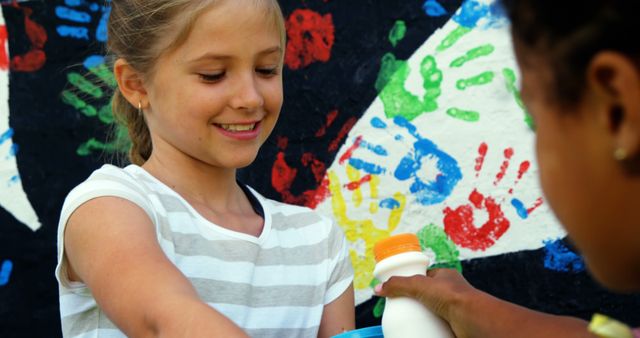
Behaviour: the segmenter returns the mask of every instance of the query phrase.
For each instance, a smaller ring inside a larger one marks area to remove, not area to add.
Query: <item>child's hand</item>
[[[416,275],[411,277],[392,277],[386,282],[376,286],[375,291],[378,296],[385,297],[396,297],[401,296],[413,298],[417,300],[434,313],[447,321],[456,333],[456,319],[455,321],[456,310],[461,308],[472,296],[480,291],[474,288],[465,280],[463,276],[454,269],[435,269],[427,271],[427,276]]]

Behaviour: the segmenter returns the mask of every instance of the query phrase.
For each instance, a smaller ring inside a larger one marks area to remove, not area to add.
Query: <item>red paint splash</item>
[[[513,156],[514,152],[513,148],[508,148],[504,150],[504,155],[505,159],[502,164],[500,168],[500,170],[496,176],[496,179],[493,184],[496,185],[503,179],[509,166],[510,160]]]
[[[316,133],[315,136],[317,137],[321,137],[325,135],[326,133],[327,128],[330,127],[338,115],[338,110],[335,110],[330,112],[327,116],[326,120],[326,124],[321,127]]]
[[[3,70],[8,70],[9,66],[9,58],[7,48],[7,43],[8,33],[5,25],[1,25],[0,28],[0,69]]]
[[[443,220],[445,231],[454,243],[462,247],[468,248],[472,250],[485,250],[494,245],[497,240],[507,231],[510,226],[510,222],[504,215],[499,204],[491,197],[486,197],[480,193],[476,189],[470,194],[469,198],[470,204],[465,204],[458,207],[454,210],[447,207],[443,212],[445,216]],[[481,210],[488,213],[488,220],[480,226],[476,226],[474,219],[474,210]]]
[[[277,139],[277,144],[279,149],[282,150],[286,149],[288,146],[288,138],[286,137],[278,136]]]
[[[479,174],[482,169],[487,153],[488,149],[488,145],[485,142],[481,143],[478,149],[479,156],[476,158],[475,162],[475,166],[474,168],[476,172],[476,177],[479,177]]]
[[[276,142],[280,150],[272,167],[272,185],[277,192],[282,196],[282,201],[288,203],[307,206],[313,208],[330,196],[329,181],[325,176],[327,168],[325,163],[318,159],[313,153],[307,152],[300,157],[300,162],[304,168],[310,169],[313,174],[317,188],[307,190],[298,195],[291,193],[291,187],[297,176],[298,170],[287,163],[285,157],[285,153],[289,143],[288,137],[278,136]],[[329,153],[335,152],[344,138],[356,123],[357,119],[355,117],[348,120],[341,128],[336,138],[332,140],[328,148]],[[327,114],[326,124],[319,129],[315,135],[319,137],[326,135],[326,129],[334,123],[339,113],[336,109]],[[361,141],[361,136],[351,151],[355,150]],[[345,155],[343,155],[342,161],[344,161]]]
[[[543,204],[543,200],[540,196],[535,202],[533,206],[527,209],[527,214],[529,214],[529,216],[532,212]]]
[[[513,186],[515,187],[522,178],[525,173],[529,170],[530,166],[530,162],[528,161],[524,161],[520,164],[519,168],[517,178],[515,181]],[[512,194],[514,189],[513,187],[509,189],[509,194]]]
[[[279,152],[272,168],[272,185],[276,191],[281,192],[288,191],[291,185],[297,174],[297,169],[290,167],[286,162],[283,152]]]
[[[304,167],[310,167],[317,184],[317,189],[309,189],[298,195],[294,195],[291,191],[291,187],[297,176],[298,170],[288,165],[285,159],[285,155],[284,151],[288,142],[287,137],[282,137],[278,139],[279,146],[284,144],[284,148],[277,154],[276,159],[272,167],[271,183],[274,188],[282,197],[282,201],[292,204],[303,205],[314,208],[330,195],[329,180],[324,178],[326,167],[324,163],[316,158],[312,153],[304,153],[301,158],[301,162]]]
[[[299,69],[317,61],[326,62],[330,59],[332,47],[334,43],[334,33],[335,29],[331,14],[322,15],[314,11],[306,9],[296,9],[287,20],[286,25],[288,40],[286,48],[285,62],[289,68],[294,70]]]
[[[328,148],[329,152],[333,152],[337,151],[342,141],[357,122],[357,118],[353,117],[348,120],[345,123],[342,127],[337,136],[330,144]]]
[[[46,31],[43,27],[35,22],[30,18],[33,12],[32,9],[25,7],[20,7],[14,2],[13,6],[22,10],[24,14],[24,21],[26,34],[31,44],[31,49],[24,54],[15,56],[11,59],[10,66],[11,70],[22,72],[33,72],[42,68],[46,61],[46,55],[43,50],[45,44],[48,38]]]
[[[346,152],[340,157],[339,162],[340,165],[344,164],[344,162],[348,160],[352,157],[355,150],[360,147],[363,137],[364,136],[361,135],[357,137],[352,146],[348,148]]]
[[[370,182],[372,180],[372,176],[369,174],[368,174],[364,176],[358,181],[351,182],[349,183],[344,185],[344,187],[351,191],[352,191],[356,190],[360,188],[362,184]]]
[[[324,176],[326,169],[325,164],[316,158],[314,154],[308,152],[304,153],[301,159],[301,163],[306,167],[310,166],[316,180],[316,182],[320,182]]]

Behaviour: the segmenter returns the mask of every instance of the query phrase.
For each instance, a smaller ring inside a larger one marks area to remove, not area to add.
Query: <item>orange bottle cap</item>
[[[422,251],[418,238],[415,234],[407,233],[405,234],[400,234],[389,237],[379,241],[374,246],[374,254],[376,262],[379,262],[388,257],[402,253],[415,251],[420,252]]]

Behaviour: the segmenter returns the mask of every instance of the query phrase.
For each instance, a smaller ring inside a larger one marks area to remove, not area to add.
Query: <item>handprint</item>
[[[347,176],[350,182],[341,182],[338,175],[332,171],[328,172],[329,182],[329,190],[332,197],[331,204],[333,213],[337,222],[342,228],[351,247],[350,255],[355,271],[354,288],[358,290],[369,289],[373,276],[373,269],[375,265],[375,260],[373,254],[373,247],[376,242],[389,236],[396,228],[399,223],[406,204],[406,197],[399,192],[388,198],[380,199],[378,192],[379,179],[377,175],[367,174],[363,176],[361,171],[347,164],[345,168]],[[348,214],[364,214],[369,216],[355,218]],[[350,195],[351,201],[347,203],[346,195]],[[363,190],[367,190],[368,194],[365,199]],[[347,204],[354,206],[348,211]],[[364,200],[370,203],[363,204]],[[379,215],[384,212],[388,215]],[[368,189],[363,188],[367,185]]]
[[[443,210],[444,216],[443,222],[445,230],[451,239],[459,246],[473,250],[485,250],[492,246],[510,228],[510,221],[504,214],[503,207],[504,199],[497,200],[493,197],[483,194],[476,188],[470,194],[468,198],[469,202],[452,209],[448,207]],[[492,185],[498,186],[505,176],[515,151],[511,147],[503,151],[504,159]],[[511,203],[520,217],[524,219],[538,207],[542,204],[542,198],[538,198],[531,207],[526,208],[519,199],[512,198]],[[488,148],[487,143],[482,143],[477,150],[479,155],[475,160],[476,179],[478,177],[483,167]],[[530,168],[530,161],[522,161],[519,166],[517,178],[508,192],[510,196],[514,193],[514,188]],[[481,211],[487,213],[488,220],[479,226],[475,224],[474,211]]]
[[[423,251],[431,251],[433,255],[432,259],[434,259],[429,268],[452,268],[462,272],[462,266],[459,257],[460,253],[454,242],[450,239],[442,227],[430,224],[420,230],[417,234]]]
[[[85,70],[89,72],[92,76],[86,76],[76,72],[71,72],[67,74],[67,79],[72,88],[62,91],[61,98],[64,103],[71,106],[84,115],[92,118],[97,117],[101,123],[111,128],[116,127],[113,141],[103,142],[95,138],[91,138],[79,146],[76,151],[79,156],[87,156],[91,154],[95,151],[103,151],[109,153],[121,153],[126,152],[130,145],[126,128],[116,123],[113,117],[109,99],[104,91],[113,89],[116,85],[113,75],[106,65],[102,56],[94,55],[88,57],[83,64]]]
[[[288,40],[286,47],[285,62],[288,67],[295,70],[305,67],[312,63],[317,61],[326,62],[331,58],[331,52],[334,42],[334,32],[335,30],[331,14],[322,15],[314,11],[307,9],[296,9],[286,21],[286,25]]]
[[[452,17],[458,26],[445,37],[435,49],[435,53],[427,54],[423,57],[419,67],[419,71],[422,82],[422,86],[414,91],[425,93],[420,96],[408,89],[412,70],[408,61],[396,59],[394,54],[390,52],[384,55],[381,62],[381,68],[375,86],[384,105],[385,115],[389,118],[401,116],[410,121],[425,113],[434,112],[440,108],[439,100],[450,90],[455,89],[462,92],[470,90],[474,87],[483,86],[493,83],[498,74],[502,74],[509,92],[513,94],[516,101],[520,106],[519,92],[515,85],[515,73],[509,68],[504,68],[501,73],[493,70],[484,70],[471,76],[465,74],[453,82],[454,86],[450,88],[447,76],[457,76],[451,70],[457,68],[469,72],[464,67],[475,60],[492,55],[496,48],[491,42],[475,46],[449,62],[449,72],[442,65],[449,56],[441,54],[455,46],[459,40],[475,28],[481,27],[481,29],[499,27],[505,24],[505,19],[494,4],[487,5],[474,0],[469,0],[464,3],[458,13]],[[480,118],[480,112],[472,109],[453,106],[446,108],[446,114],[453,118],[468,122],[478,122]],[[429,16],[438,16],[446,13],[440,4],[434,0],[424,2],[424,8]],[[390,42],[395,47],[399,38],[394,34],[390,34]],[[405,22],[398,21],[391,32],[396,32],[400,23],[406,32]],[[521,107],[525,112],[525,122],[531,127],[531,120],[523,106]]]
[[[432,112],[438,109],[437,99],[441,93],[440,85],[442,81],[442,72],[438,67],[436,61],[432,56],[428,56],[423,59],[420,66],[420,71],[423,81],[422,85],[424,90],[422,97],[419,97],[410,92],[405,88],[405,84],[409,76],[411,69],[407,61],[397,60],[393,54],[388,53],[383,56],[379,79],[376,83],[376,87],[379,91],[379,95],[384,105],[386,116],[390,118],[401,116],[408,120],[412,120],[424,113]]]
[[[575,273],[585,271],[585,263],[582,257],[571,250],[563,243],[561,239],[556,240],[544,240],[545,249],[544,247],[545,254],[544,263],[545,268],[555,271],[564,272],[571,272]]]
[[[517,81],[515,71],[509,68],[504,68],[503,73],[507,89],[513,96],[517,104],[522,110],[524,113],[524,120],[526,124],[531,128],[529,129],[535,130],[535,126],[532,117],[525,107],[520,95],[520,92],[517,87],[516,84]]]
[[[412,147],[402,158],[394,170],[394,177],[400,181],[411,181],[410,191],[421,205],[432,205],[444,201],[450,194],[462,176],[456,160],[431,141],[421,136],[416,127],[400,115],[392,119],[395,125],[403,129],[416,140],[412,143]],[[381,174],[387,171],[387,167],[353,157],[349,159],[349,165],[372,174]],[[386,156],[386,150],[382,145],[370,146],[366,147],[372,152],[382,156]],[[371,124],[375,129],[387,129],[386,123],[378,118],[373,118]],[[397,135],[394,139],[398,141],[403,140],[403,136]]]
[[[98,15],[99,19],[94,36],[95,40],[102,42],[107,42],[107,23],[111,10],[110,1],[106,1],[106,5],[100,5],[96,2],[91,2],[84,0],[65,0],[65,6],[57,6],[55,9],[56,16],[64,22],[57,26],[56,30],[60,36],[83,40],[91,40],[90,35],[90,27],[86,27],[92,24]]]
[[[61,95],[62,101],[84,115],[91,118],[97,117],[100,122],[111,129],[115,128],[113,141],[101,141],[95,138],[91,138],[79,146],[75,152],[80,156],[88,156],[97,151],[109,153],[121,153],[126,152],[130,145],[126,128],[116,123],[112,114],[111,106],[108,94],[116,86],[116,82],[102,55],[90,55],[83,62],[83,73],[71,72],[67,74],[67,79],[71,88],[63,91]],[[60,36],[80,40],[94,40],[100,43],[106,42],[107,38],[106,24],[111,10],[109,4],[102,6],[95,2],[90,2],[83,0],[65,0],[65,6],[56,6],[55,11],[56,15],[63,23],[57,26],[57,31]],[[93,36],[89,34],[91,26],[95,25],[94,21],[98,21]]]
[[[46,62],[46,55],[44,51],[44,47],[48,39],[48,38],[45,28],[31,19],[33,12],[31,8],[18,5],[18,1],[14,1],[8,6],[22,11],[24,16],[24,27],[30,46],[28,51],[22,54],[16,55],[10,60],[10,67],[12,71],[21,72],[34,72],[42,68]]]
[[[298,170],[288,164],[285,158],[285,152],[288,147],[289,138],[283,137],[278,137],[278,146],[280,150],[276,156],[272,169],[271,182],[273,187],[281,196],[283,201],[292,204],[303,205],[314,208],[329,195],[328,187],[329,181],[325,178],[326,168],[325,163],[310,152],[303,153],[299,160],[303,167],[311,169],[315,183],[314,188],[306,190],[299,194],[292,193],[292,186],[297,178]],[[356,119],[352,117],[347,120],[340,128],[335,138],[330,142],[327,150],[329,154],[335,153],[344,138],[355,123]],[[320,127],[314,135],[318,138],[325,136],[328,128],[332,126],[339,114],[338,110],[334,110],[327,115],[325,124]]]

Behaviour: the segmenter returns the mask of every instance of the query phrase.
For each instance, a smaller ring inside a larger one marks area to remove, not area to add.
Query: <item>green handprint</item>
[[[468,51],[464,55],[457,58],[451,62],[450,67],[453,68],[461,67],[468,62],[484,56],[487,56],[491,54],[495,51],[495,47],[491,44],[487,44],[472,49]]]
[[[112,73],[105,64],[102,56],[91,56],[84,61],[85,68],[94,76],[87,75],[83,75],[77,72],[70,72],[67,76],[68,82],[72,85],[72,89],[64,90],[61,95],[62,101],[66,104],[71,106],[86,116],[92,118],[97,117],[101,123],[110,127],[113,131],[112,140],[103,142],[95,138],[91,138],[79,146],[75,152],[80,156],[87,156],[91,154],[95,151],[100,151],[112,154],[117,153],[124,153],[129,149],[130,143],[126,128],[115,121],[112,114],[111,105],[108,99],[105,95],[106,90],[110,91],[117,85]]]
[[[431,224],[426,226],[417,233],[421,246],[423,250],[431,250],[435,255],[435,262],[429,268],[452,268],[462,272],[462,266],[459,257],[459,251],[454,243],[445,232],[443,228]]]
[[[459,26],[446,36],[436,49],[436,51],[441,52],[446,50],[456,44],[458,40],[468,33],[471,32],[471,28],[463,26]]]
[[[438,109],[437,99],[441,93],[440,85],[442,81],[442,72],[437,66],[435,58],[429,55],[422,60],[420,68],[420,73],[423,79],[423,87],[425,91],[424,95],[420,98],[406,90],[405,83],[411,71],[407,61],[400,61],[387,57],[387,62],[393,61],[393,66],[385,66],[388,68],[397,68],[379,94],[385,109],[385,115],[389,118],[393,118],[397,116],[401,116],[410,121],[424,113],[432,112]]]
[[[425,93],[421,98],[408,91],[405,87],[406,82],[409,77],[411,70],[406,60],[397,60],[392,52],[385,54],[382,59],[380,72],[375,85],[385,109],[385,115],[389,118],[401,116],[410,121],[425,113],[432,112],[439,108],[438,100],[442,91],[446,89],[440,86],[447,73],[439,68],[437,59],[441,53],[455,46],[464,36],[473,31],[472,28],[460,25],[449,33],[436,48],[436,53],[432,55],[427,55],[423,58],[420,69]],[[497,48],[488,42],[474,47],[455,58],[449,64],[450,69],[461,68],[475,60],[492,55]],[[474,87],[492,84],[498,73],[491,70],[485,70],[476,75],[458,79],[455,83],[455,89],[461,91],[469,90]],[[504,68],[501,74],[504,78],[509,92],[513,95],[517,103],[525,112],[525,121],[533,130],[533,124],[530,116],[526,113],[515,84],[515,72],[508,68]],[[446,111],[447,116],[467,122],[478,122],[480,118],[480,112],[459,107],[449,107]],[[395,47],[399,40],[403,38],[407,28],[404,22],[398,21],[390,32],[389,37],[391,44]],[[458,102],[466,102],[462,100]]]
[[[520,95],[520,91],[517,88],[516,83],[517,81],[515,71],[508,68],[503,69],[503,74],[505,78],[507,89],[514,97],[515,100],[519,107],[523,110],[525,117],[524,119],[528,126],[533,130],[535,130],[534,122],[531,116],[525,107]]]

